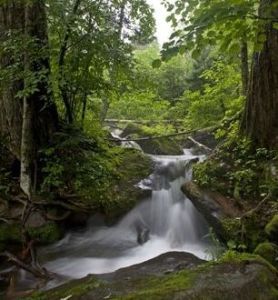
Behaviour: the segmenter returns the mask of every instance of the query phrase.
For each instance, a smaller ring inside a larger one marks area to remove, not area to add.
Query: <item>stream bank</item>
[[[143,263],[119,270],[113,273],[100,276],[94,276],[90,275],[85,278],[71,282],[47,292],[40,292],[25,299],[32,300],[56,300],[65,299],[76,300],[129,299],[140,300],[138,299],[161,300],[203,299],[212,300],[232,300],[236,299],[243,300],[251,299],[262,300],[276,300],[278,295],[277,272],[264,261],[260,257],[230,253],[217,262],[211,262],[207,263],[188,253],[170,252]]]

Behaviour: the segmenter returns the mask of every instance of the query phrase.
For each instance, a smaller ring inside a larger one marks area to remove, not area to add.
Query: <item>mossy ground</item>
[[[272,243],[266,242],[259,244],[254,251],[255,254],[259,255],[269,262],[270,263],[277,268],[278,266],[278,246]]]

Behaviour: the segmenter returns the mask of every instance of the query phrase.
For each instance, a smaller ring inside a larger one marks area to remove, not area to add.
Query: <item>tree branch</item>
[[[5,252],[0,253],[0,256],[5,257],[14,264],[18,267],[23,269],[37,277],[44,279],[50,279],[51,277],[49,273],[44,269],[42,268],[43,269],[34,268],[34,267],[27,264],[14,255],[7,251],[3,251]]]

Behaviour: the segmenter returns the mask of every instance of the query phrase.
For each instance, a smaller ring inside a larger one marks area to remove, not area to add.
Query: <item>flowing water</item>
[[[155,172],[147,179],[139,183],[140,188],[152,189],[152,196],[139,204],[132,210],[117,224],[111,227],[100,225],[90,224],[85,232],[71,232],[61,241],[53,245],[40,250],[40,260],[48,270],[69,278],[79,278],[91,274],[100,274],[114,271],[120,268],[139,263],[170,251],[181,251],[190,252],[201,258],[209,258],[207,251],[209,244],[206,238],[208,231],[208,226],[189,200],[184,195],[181,191],[181,185],[186,181],[191,179],[191,161],[201,158],[192,155],[188,149],[183,156],[153,156],[155,163]],[[25,274],[23,274],[25,281],[29,281]]]

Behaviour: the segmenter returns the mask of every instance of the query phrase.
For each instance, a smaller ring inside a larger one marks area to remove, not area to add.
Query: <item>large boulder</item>
[[[276,300],[278,295],[277,276],[277,271],[269,266],[266,262],[255,256],[241,255],[230,253],[218,262],[210,262],[206,263],[190,254],[186,253],[177,253],[173,252],[165,254],[141,264],[122,269],[110,274],[94,276],[90,275],[83,279],[75,280],[47,292],[43,292],[35,294],[27,299],[49,299],[53,300],[64,299],[76,300],[125,299],[188,300],[192,299],[237,300],[255,299],[260,300]]]
[[[140,181],[148,177],[154,171],[154,162],[149,156],[135,149],[129,148],[122,149],[121,155],[117,158],[121,161],[117,169],[118,175],[110,184],[110,188],[105,193],[106,201],[103,201],[103,212],[106,218],[106,220],[112,223],[116,221],[131,209],[139,202],[144,199],[151,196],[151,189],[142,189],[139,185]]]
[[[226,241],[226,233],[224,228],[221,222],[226,218],[237,218],[241,216],[242,212],[235,201],[231,198],[227,198],[216,192],[201,189],[200,187],[193,182],[187,182],[182,186],[182,190],[184,193],[191,201],[196,208],[204,217],[208,223],[214,230],[217,235],[222,241]]]

